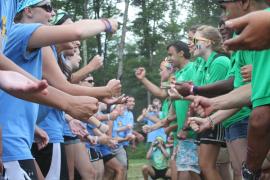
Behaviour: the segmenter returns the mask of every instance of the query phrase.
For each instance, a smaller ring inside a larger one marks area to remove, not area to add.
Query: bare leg
[[[74,180],[74,175],[75,163],[74,148],[74,144],[66,144],[64,145],[65,149],[67,162],[68,172],[69,180]]]
[[[94,180],[103,180],[104,172],[104,166],[103,161],[101,158],[100,160],[92,162],[92,164],[94,168],[96,171],[96,179]]]
[[[270,136],[270,106],[261,106],[254,109],[253,109],[249,122],[248,135],[248,139],[247,158],[247,162],[246,160],[247,167],[250,171],[255,172],[261,169],[262,164],[267,154],[270,147],[270,140],[269,142]]]
[[[124,173],[125,175],[125,169],[119,162],[116,158],[112,158],[112,159],[107,162],[106,162],[105,166],[111,169],[115,172],[115,180],[124,180],[125,178]]]
[[[34,162],[36,168],[38,179],[39,180],[44,180],[44,177],[35,159]]]
[[[76,153],[74,154],[75,156],[75,167],[78,171],[83,180],[95,179],[95,172],[93,167],[91,163],[90,162],[89,156],[87,152],[87,150],[84,144],[82,143],[76,143],[78,144],[74,144],[74,149]]]
[[[216,163],[220,147],[219,145],[211,144],[202,144],[200,145],[199,162],[205,180],[222,180],[219,173],[218,172],[216,167]]]
[[[142,172],[143,174],[144,180],[148,180],[148,175],[152,176],[156,176],[155,175],[154,169],[150,166],[148,165],[144,165],[142,168]]]

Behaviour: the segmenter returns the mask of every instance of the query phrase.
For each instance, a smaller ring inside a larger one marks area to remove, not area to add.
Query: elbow
[[[73,32],[74,32],[74,40],[83,40],[84,39],[84,35],[82,34],[84,34],[81,28],[75,28]]]

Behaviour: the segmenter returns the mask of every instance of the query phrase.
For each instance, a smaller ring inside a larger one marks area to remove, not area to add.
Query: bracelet
[[[109,20],[107,19],[101,19],[101,20],[105,26],[105,32],[113,33],[112,32],[112,26]]]
[[[107,114],[107,118],[109,122],[111,119],[111,118],[110,114]]]
[[[208,116],[208,120],[210,124],[211,129],[214,130],[215,126],[214,122],[210,116]]]

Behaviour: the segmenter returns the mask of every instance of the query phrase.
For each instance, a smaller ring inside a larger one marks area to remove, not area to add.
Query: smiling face
[[[194,56],[197,57],[201,57],[205,55],[206,51],[210,48],[211,42],[210,40],[204,37],[203,36],[201,32],[197,31],[194,36],[193,39],[194,39],[194,43],[193,41],[195,47],[194,50]]]
[[[51,20],[54,15],[55,17],[55,13],[50,3],[44,4],[42,3],[43,2],[39,3],[30,7],[25,8],[24,12],[30,17],[31,17],[31,21],[34,23],[40,23],[45,25],[49,25]]]

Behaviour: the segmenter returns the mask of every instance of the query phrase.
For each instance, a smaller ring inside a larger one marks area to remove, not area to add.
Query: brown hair
[[[212,45],[212,49],[217,52],[220,53],[224,53],[225,51],[222,46],[223,40],[222,42],[222,37],[220,33],[217,28],[213,27],[214,26],[203,25],[198,28],[197,27],[197,32],[201,33],[202,37],[203,37],[210,40]]]

